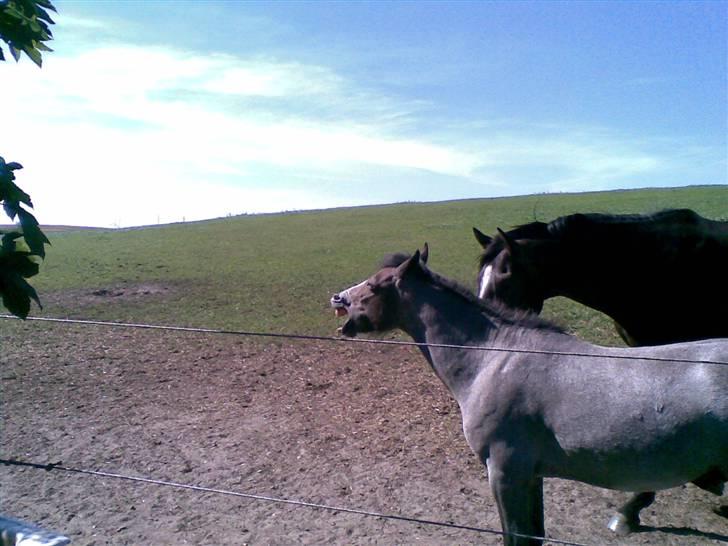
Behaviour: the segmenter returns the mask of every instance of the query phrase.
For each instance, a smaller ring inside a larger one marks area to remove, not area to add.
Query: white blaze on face
[[[366,285],[368,280],[364,280],[358,284],[351,287],[342,292],[342,295],[344,295],[349,298],[351,291],[355,291],[360,288]]]
[[[350,291],[354,291],[363,286],[367,284],[367,280],[360,283],[349,288],[341,292],[337,295],[339,300],[343,300],[351,303]],[[346,307],[344,304],[336,301],[332,297],[331,304],[334,308],[336,316],[343,316],[347,314]]]
[[[488,265],[483,269],[480,280],[480,286],[478,296],[480,299],[484,298],[487,287],[490,281],[493,265]]]

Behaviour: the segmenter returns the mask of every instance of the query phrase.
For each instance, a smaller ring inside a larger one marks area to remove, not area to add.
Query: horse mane
[[[547,330],[563,333],[563,329],[557,325],[528,310],[515,310],[498,301],[488,301],[480,299],[468,288],[456,281],[445,277],[426,268],[423,270],[431,282],[459,296],[469,303],[475,305],[492,318],[497,319],[508,324],[521,326],[532,329]]]
[[[647,224],[658,224],[664,222],[669,224],[696,225],[707,220],[690,209],[666,209],[652,214],[619,214],[597,213],[577,213],[559,217],[548,223],[537,221],[521,224],[508,231],[507,235],[512,239],[552,239],[575,234],[586,228],[595,228],[601,226]]]
[[[604,237],[614,235],[611,226],[635,226],[644,225],[645,229],[659,227],[662,222],[667,226],[698,226],[702,224],[722,224],[717,222],[706,219],[690,209],[668,209],[650,214],[618,214],[596,213],[577,213],[559,217],[548,223],[537,221],[518,225],[506,233],[510,239],[550,240],[576,243],[599,236]],[[498,255],[503,248],[502,244],[490,244],[478,256],[478,267],[481,269]],[[728,224],[721,229],[728,232]]]
[[[380,269],[384,268],[397,267],[403,263],[412,256],[411,254],[403,253],[398,252],[398,253],[387,254],[382,260],[380,264]]]
[[[543,222],[536,221],[523,224],[517,226],[508,232],[509,236],[514,239],[535,239],[548,238],[550,234],[549,231],[549,224]]]
[[[559,217],[547,224],[547,231],[550,236],[559,238],[571,235],[582,233],[584,229],[624,225],[634,226],[639,224],[650,225],[662,223],[690,226],[698,224],[706,220],[701,216],[689,209],[668,209],[650,214],[616,214],[594,213],[580,213]]]
[[[443,276],[431,270],[423,265],[422,272],[428,281],[462,298],[467,302],[476,306],[491,318],[499,320],[507,324],[521,326],[532,329],[546,330],[564,333],[563,329],[559,326],[542,318],[538,315],[528,310],[515,310],[498,301],[485,301],[477,297],[470,289],[458,282]],[[397,267],[410,258],[411,254],[401,253],[396,253],[385,256],[380,267]]]

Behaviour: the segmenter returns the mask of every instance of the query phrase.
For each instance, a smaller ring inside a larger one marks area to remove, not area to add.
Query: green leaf
[[[2,11],[3,16],[7,16],[12,17],[16,19],[21,20],[25,19],[24,14],[15,7],[14,3],[7,3],[3,8],[3,13]]]
[[[23,50],[26,54],[38,67],[42,67],[42,56],[40,52],[35,48],[34,43],[31,45],[27,45],[23,47]]]
[[[51,24],[55,24],[55,23],[46,10],[42,9],[38,9],[36,13],[36,17],[42,22],[48,23]],[[46,25],[46,30],[48,30],[48,28]],[[55,11],[55,9],[52,10]]]
[[[33,206],[30,196],[17,186],[14,182],[6,181],[0,181],[0,200],[11,202],[16,206],[20,203],[22,203],[32,208]]]
[[[19,290],[3,286],[0,280],[0,293],[2,296],[3,305],[7,308],[10,313],[22,319],[26,319],[30,310],[30,298]]]
[[[24,319],[29,315],[31,299],[42,309],[37,293],[33,287],[19,275],[11,271],[0,271],[0,290],[4,306],[14,315]]]
[[[0,256],[0,270],[12,272],[24,278],[30,278],[38,274],[39,270],[39,264],[34,260],[38,258],[26,251],[14,251]]]
[[[38,223],[34,216],[30,213],[19,207],[18,216],[23,232],[23,236],[32,253],[45,258],[45,253],[44,245],[50,242],[40,228]]]
[[[15,231],[4,233],[0,241],[0,253],[9,253],[15,251],[15,240],[22,237],[22,233]]]
[[[12,180],[14,176],[12,171],[24,168],[20,163],[14,162],[6,163],[3,157],[0,155],[0,176],[9,176]]]
[[[7,215],[10,219],[14,221],[17,215],[17,213],[20,208],[17,202],[7,200],[3,203],[3,207]]]
[[[11,313],[22,318],[26,318],[29,311],[31,300],[35,301],[40,308],[42,308],[39,298],[35,290],[25,279],[36,275],[39,270],[38,263],[34,262],[35,257],[27,252],[21,251],[15,251],[16,240],[20,238],[21,233],[13,232],[2,237],[2,247],[0,247],[0,293],[4,305]]]
[[[49,0],[35,0],[35,3],[43,8],[52,10],[52,11],[56,12],[57,10]]]
[[[55,7],[48,0],[0,0],[0,41],[6,43],[12,56],[18,62],[23,52],[38,66],[42,66],[42,52],[50,50],[44,42],[52,39],[52,33],[49,26],[55,23],[49,15],[47,10],[55,12]],[[4,54],[0,48],[0,60],[5,60]]]

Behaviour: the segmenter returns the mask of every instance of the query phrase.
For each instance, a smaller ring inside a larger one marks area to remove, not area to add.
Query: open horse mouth
[[[330,303],[331,306],[334,310],[335,317],[341,317],[348,316],[348,307],[349,303],[346,297],[340,294],[336,294],[331,298]],[[337,332],[348,337],[352,337],[356,336],[357,330],[353,318],[349,318],[342,326],[337,329]]]
[[[347,315],[347,303],[346,299],[339,294],[334,294],[330,300],[330,304],[334,309],[335,316],[340,317]]]

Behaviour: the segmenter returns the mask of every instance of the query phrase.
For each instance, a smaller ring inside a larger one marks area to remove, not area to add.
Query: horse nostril
[[[348,303],[345,297],[343,297],[339,294],[334,294],[331,298],[331,303],[334,305],[343,306],[348,304]]]

